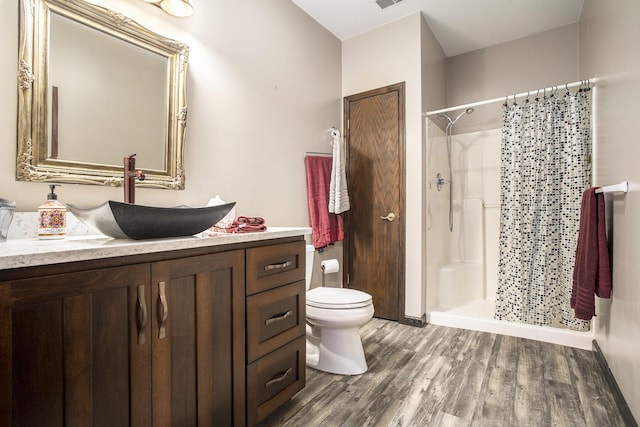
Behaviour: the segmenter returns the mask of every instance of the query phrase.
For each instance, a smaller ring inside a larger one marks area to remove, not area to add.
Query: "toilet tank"
[[[305,273],[306,289],[309,290],[310,288],[312,273],[313,265],[313,261],[315,249],[313,245],[306,245],[306,268]]]

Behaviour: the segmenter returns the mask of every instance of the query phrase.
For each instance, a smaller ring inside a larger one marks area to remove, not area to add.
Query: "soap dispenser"
[[[64,239],[66,236],[66,206],[60,203],[57,199],[57,194],[55,194],[55,189],[56,185],[49,185],[51,192],[48,194],[46,202],[38,207],[39,226],[38,235],[39,239]]]

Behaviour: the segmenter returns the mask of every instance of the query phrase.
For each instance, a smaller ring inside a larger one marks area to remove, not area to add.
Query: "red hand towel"
[[[241,224],[237,224],[237,233],[242,233],[263,232],[267,230],[267,226],[263,224],[245,224],[239,223]]]
[[[228,233],[242,233],[263,232],[267,230],[264,218],[260,217],[256,217],[238,216],[228,228],[213,227],[213,232]]]
[[[256,217],[243,216],[239,216],[236,218],[236,222],[240,224],[263,225],[265,222],[264,218],[255,216]]]
[[[329,213],[329,193],[332,165],[332,158],[320,156],[307,156],[305,159],[309,214],[312,231],[312,236],[313,244],[316,249],[322,248],[339,241],[343,240],[343,221],[340,215]]]
[[[606,237],[605,208],[604,194],[595,192],[597,188],[595,187],[586,190],[583,194],[578,238],[573,276],[572,292],[570,301],[571,307],[575,309],[575,315],[577,319],[590,320],[595,314],[595,298],[594,294],[602,298],[609,298],[611,293],[611,275],[608,248]]]

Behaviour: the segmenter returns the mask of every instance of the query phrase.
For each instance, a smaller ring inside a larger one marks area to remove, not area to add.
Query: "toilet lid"
[[[370,295],[364,292],[352,289],[324,287],[320,287],[307,291],[306,296],[306,304],[312,307],[334,309],[343,309],[365,307],[373,303]]]

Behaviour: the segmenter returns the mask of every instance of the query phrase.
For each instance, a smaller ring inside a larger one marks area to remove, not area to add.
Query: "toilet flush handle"
[[[393,220],[397,218],[397,217],[392,211],[385,216],[381,216],[380,218],[387,221],[391,222],[395,221]]]

